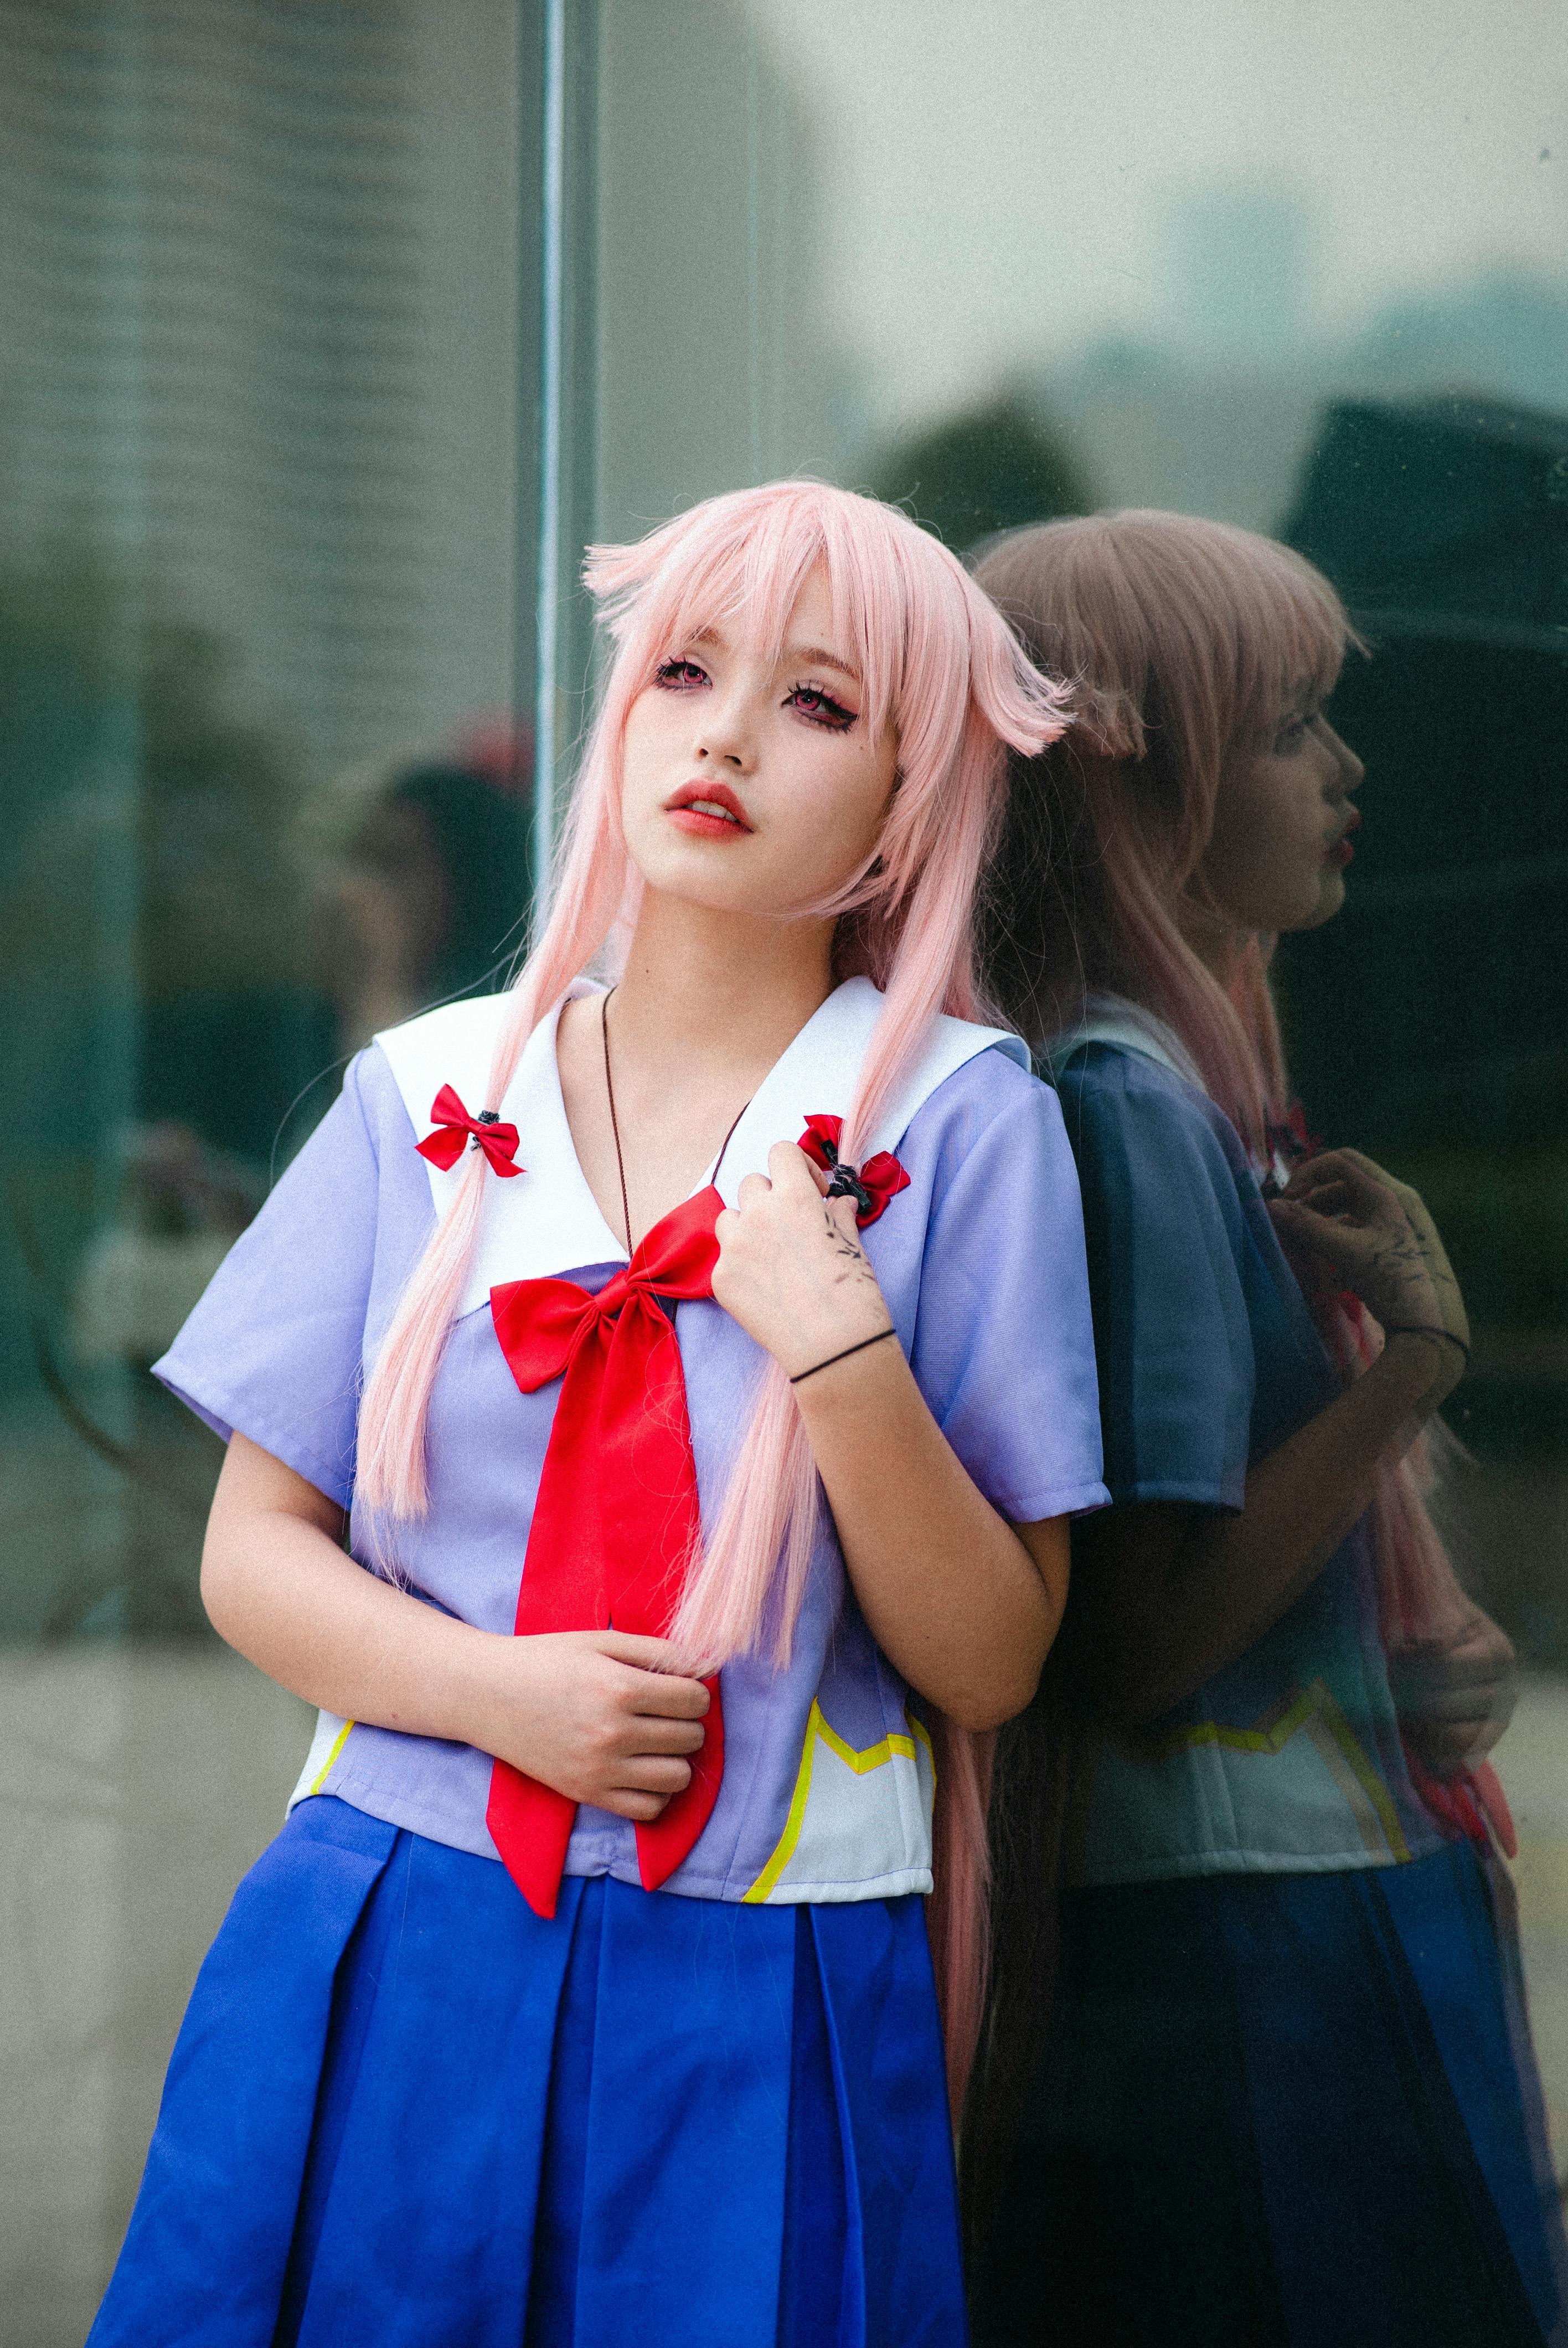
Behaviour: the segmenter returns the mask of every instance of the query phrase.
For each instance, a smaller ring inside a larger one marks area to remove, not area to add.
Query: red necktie
[[[528,1537],[515,1625],[518,1635],[599,1628],[661,1637],[669,1627],[701,1527],[682,1359],[669,1303],[708,1296],[718,1251],[712,1230],[723,1201],[711,1186],[673,1210],[649,1231],[626,1267],[594,1295],[569,1281],[545,1277],[492,1288],[493,1323],[508,1366],[524,1393],[563,1377]],[[577,1805],[498,1759],[494,1763],[486,1822],[511,1876],[537,1914],[552,1917]],[[703,1746],[692,1758],[692,1778],[652,1823],[636,1826],[640,1872],[644,1888],[657,1889],[689,1853],[711,1815],[723,1772],[723,1729],[717,1678],[713,1678]]]

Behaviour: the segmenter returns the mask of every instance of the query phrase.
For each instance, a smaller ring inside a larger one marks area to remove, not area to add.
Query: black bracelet
[[[1459,1347],[1468,1366],[1471,1357],[1470,1345],[1455,1334],[1439,1325],[1430,1324],[1382,1324],[1385,1341],[1398,1334],[1417,1334],[1430,1335],[1452,1344]]]
[[[889,1328],[858,1343],[790,1377],[788,1382],[793,1385],[800,1383],[822,1370],[897,1334],[894,1328]]]

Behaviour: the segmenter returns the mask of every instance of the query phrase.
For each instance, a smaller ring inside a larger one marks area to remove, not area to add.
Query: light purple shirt
[[[936,1085],[897,1142],[909,1182],[863,1239],[926,1401],[975,1484],[1003,1517],[1021,1524],[1104,1505],[1093,1345],[1077,1176],[1055,1095],[996,1048],[983,1049]],[[377,1043],[351,1064],[341,1097],[225,1262],[156,1374],[225,1439],[237,1428],[351,1512],[351,1548],[363,1563],[370,1553],[353,1481],[363,1380],[435,1220],[431,1181],[386,1051]],[[844,1900],[929,1890],[930,1745],[907,1685],[876,1648],[859,1612],[825,1509],[790,1663],[740,1658],[723,1670],[725,1775],[711,1819],[668,1890],[727,1900]],[[396,1531],[396,1561],[415,1593],[469,1624],[509,1632],[559,1382],[522,1395],[501,1355],[487,1300],[455,1321],[428,1416],[429,1512]],[[373,1815],[468,1851],[497,1857],[485,1820],[492,1761],[477,1749],[324,1718],[299,1790],[330,1793]],[[712,1520],[765,1356],[715,1302],[698,1300],[676,1311],[703,1520]],[[631,1825],[585,1805],[571,1839],[567,1872],[639,1881]],[[567,1137],[544,1171],[564,1195],[589,1194]],[[597,1290],[625,1258],[554,1267]],[[538,1174],[538,1146],[525,1129],[519,1157]]]

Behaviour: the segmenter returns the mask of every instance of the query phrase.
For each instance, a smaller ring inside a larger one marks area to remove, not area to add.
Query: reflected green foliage
[[[1006,396],[939,423],[887,448],[874,469],[870,486],[876,495],[902,506],[959,555],[998,531],[1061,516],[1091,511],[1096,501],[1087,478],[1068,448],[1016,398]]]

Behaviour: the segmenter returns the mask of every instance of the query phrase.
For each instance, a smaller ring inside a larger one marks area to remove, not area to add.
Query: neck
[[[1185,942],[1224,989],[1230,992],[1249,933],[1234,926],[1222,913],[1184,902],[1180,911],[1180,927]]]
[[[614,1004],[618,1044],[647,1076],[667,1066],[672,1074],[692,1069],[694,1060],[754,1081],[764,1074],[833,990],[832,956],[834,924],[831,920],[768,921],[717,911],[645,891]]]

